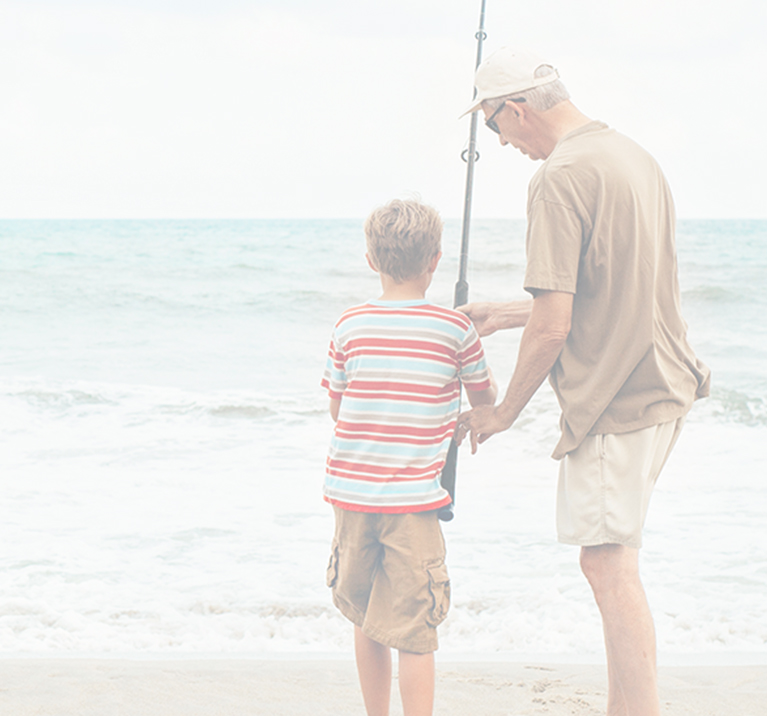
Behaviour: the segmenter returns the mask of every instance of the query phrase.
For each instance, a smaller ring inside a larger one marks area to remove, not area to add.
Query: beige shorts
[[[557,503],[557,527],[559,542],[590,547],[605,544],[618,544],[639,549],[642,543],[642,532],[651,495],[659,474],[680,434],[684,421],[684,417],[674,421],[623,434],[589,435],[577,449],[567,454],[560,464]]]
[[[327,585],[333,589],[333,602],[347,618],[360,627],[365,635],[382,644],[403,651],[417,653],[434,652],[438,647],[436,627],[446,618],[450,602],[450,583],[445,563],[445,545],[436,511],[400,514],[363,513],[344,510],[334,506],[336,526],[327,573]]]

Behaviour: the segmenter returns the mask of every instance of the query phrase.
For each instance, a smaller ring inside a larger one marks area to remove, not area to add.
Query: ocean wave
[[[318,306],[333,306],[336,313],[349,306],[359,304],[372,297],[362,291],[356,293],[349,291],[341,291],[329,296],[326,291],[296,287],[282,290],[270,290],[254,296],[242,302],[245,306],[266,309],[269,313],[279,315],[280,322],[298,322],[298,318],[304,318],[308,315],[314,315]],[[328,318],[328,332],[332,326],[334,318]]]
[[[305,419],[323,415],[327,412],[327,408],[317,406],[293,399],[283,399],[266,398],[251,402],[241,402],[217,404],[197,405],[195,410],[215,418],[221,418],[229,420],[240,420],[261,422],[279,419]]]
[[[714,387],[712,391],[711,397],[702,404],[700,413],[710,415],[718,421],[753,426],[767,426],[767,402],[764,397],[750,395],[738,390],[718,388]]]
[[[279,413],[267,407],[260,405],[221,405],[207,409],[208,414],[217,417],[236,419],[259,420],[271,417]]]
[[[79,381],[77,385],[51,383],[29,386],[14,384],[0,388],[0,401],[6,400],[11,402],[5,412],[19,414],[14,407],[19,401],[35,415],[48,415],[51,419],[70,418],[77,420],[89,414],[100,415],[107,411],[119,421],[126,421],[133,425],[176,418],[205,423],[205,420],[262,423],[289,421],[305,421],[326,415],[327,409],[321,392],[305,396],[289,396],[277,397],[264,394],[220,392],[195,393],[166,387],[105,384],[85,384]]]
[[[8,394],[12,397],[20,398],[30,404],[41,407],[65,410],[70,408],[82,406],[91,406],[114,405],[116,402],[96,392],[76,389],[53,390],[47,389],[30,389]]]
[[[327,415],[324,392],[319,391],[308,394],[280,396],[246,392],[207,392],[197,393],[164,387],[103,384],[87,384],[81,382],[76,385],[51,383],[33,386],[6,386],[5,391],[0,387],[0,400],[20,401],[35,414],[47,414],[54,419],[70,417],[74,420],[90,414],[97,416],[106,412],[133,425],[175,418],[204,425],[206,421],[220,421],[279,425],[285,422],[311,424]],[[767,399],[757,387],[748,391],[714,385],[710,398],[696,403],[695,420],[719,423],[724,422],[750,426],[767,426]],[[533,398],[515,423],[514,430],[534,439],[535,444],[555,442],[559,433],[558,422],[560,410],[552,391],[546,387]],[[11,404],[6,411],[14,412]]]
[[[502,273],[508,277],[509,282],[513,282],[518,278],[523,276],[526,268],[524,263],[507,261],[488,258],[474,257],[472,260],[472,270],[474,271],[491,274]]]
[[[249,605],[222,599],[196,599],[183,604],[158,603],[76,610],[37,600],[18,598],[0,602],[0,651],[20,653],[78,652],[239,653],[321,652],[352,653],[352,629],[348,621],[329,602],[296,604],[276,603]],[[523,589],[505,599],[454,603],[439,633],[443,651],[478,655],[539,653],[576,654],[600,652],[601,628],[598,613],[588,599],[573,600],[559,593]],[[733,618],[721,604],[694,600],[674,610],[655,610],[659,647],[665,652],[723,653],[762,650],[767,642],[767,630],[764,620],[751,602],[742,618]]]
[[[167,416],[205,416],[228,419],[254,421],[262,421],[271,419],[281,414],[281,411],[265,404],[272,401],[263,400],[263,402],[249,403],[216,403],[212,404],[196,401],[167,404],[163,404],[156,407],[156,412]]]
[[[743,301],[745,297],[742,292],[722,286],[708,285],[710,286],[702,286],[682,291],[682,297],[684,301],[697,302],[734,303],[738,303]]]

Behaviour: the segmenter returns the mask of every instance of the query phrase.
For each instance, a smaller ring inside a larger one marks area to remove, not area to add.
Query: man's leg
[[[359,627],[355,625],[355,653],[360,683],[366,709],[368,716],[388,716],[390,703],[392,671],[390,648],[366,636]]]
[[[403,706],[403,716],[432,716],[433,706],[435,686],[435,669],[433,652],[421,654],[399,651],[399,685]]]
[[[581,567],[591,586],[602,617],[607,652],[609,681],[608,716],[659,716],[660,708],[657,687],[656,651],[654,624],[644,590],[639,577],[638,562],[638,550],[620,545],[609,544],[582,548]]]
[[[605,641],[607,656],[608,682],[608,693],[607,716],[626,716],[628,713],[626,701],[613,664],[614,660],[610,654],[610,645]]]

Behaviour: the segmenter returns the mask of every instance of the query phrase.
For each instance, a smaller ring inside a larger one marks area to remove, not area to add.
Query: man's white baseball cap
[[[504,47],[495,52],[480,64],[475,74],[476,96],[471,105],[461,116],[477,111],[480,107],[483,101],[528,90],[557,80],[559,75],[556,69],[540,57],[526,50],[508,47]],[[551,67],[553,72],[541,77],[535,77],[535,71],[542,66]]]

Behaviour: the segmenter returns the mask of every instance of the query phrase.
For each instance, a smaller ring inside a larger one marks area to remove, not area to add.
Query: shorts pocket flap
[[[338,576],[339,547],[338,542],[334,540],[331,547],[331,553],[328,564],[326,574],[326,583],[328,587],[334,587],[336,583]]]
[[[446,618],[450,604],[450,581],[446,565],[442,559],[436,562],[426,563],[425,568],[429,577],[429,587],[433,602],[432,607],[427,618],[427,622],[432,626],[437,626]]]

